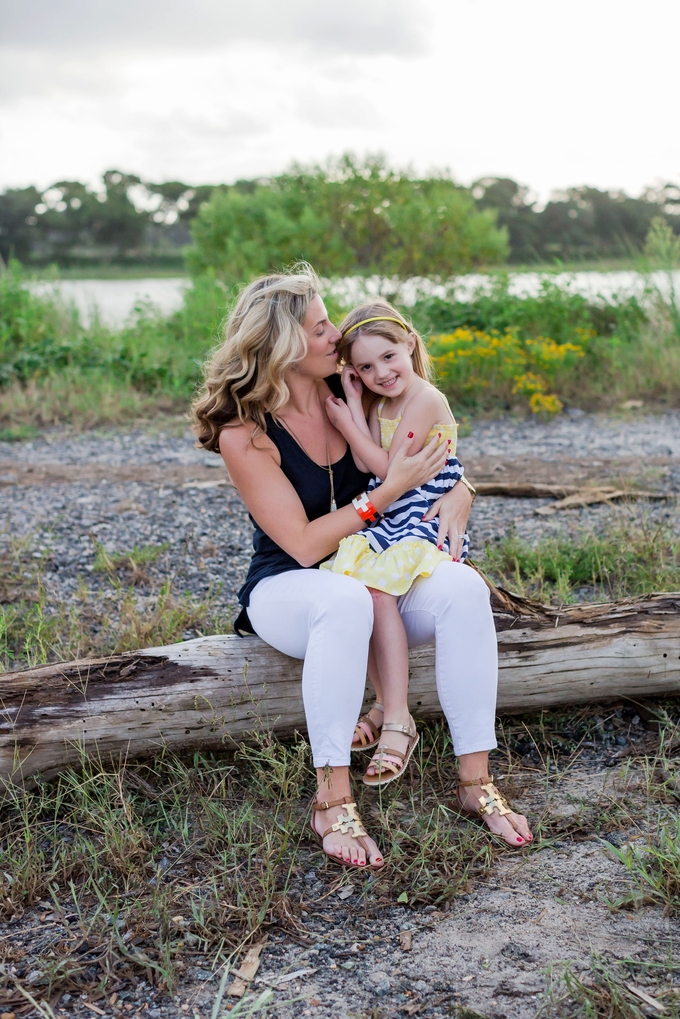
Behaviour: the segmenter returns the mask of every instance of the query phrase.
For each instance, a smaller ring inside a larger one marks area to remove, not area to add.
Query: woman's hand
[[[472,495],[469,490],[464,484],[456,483],[452,489],[434,503],[423,519],[429,521],[439,516],[438,545],[442,545],[448,536],[450,556],[457,561],[461,558],[464,541],[463,537],[466,531],[468,519],[472,502]]]
[[[413,440],[413,433],[410,433],[407,439],[398,449],[390,461],[384,483],[395,491],[394,499],[398,498],[410,489],[418,487],[435,477],[443,468],[450,453],[450,442],[441,442],[436,436],[414,456],[409,456],[408,451]]]
[[[364,392],[364,386],[353,366],[348,364],[344,366],[341,376],[341,382],[348,401],[356,401],[361,402]]]

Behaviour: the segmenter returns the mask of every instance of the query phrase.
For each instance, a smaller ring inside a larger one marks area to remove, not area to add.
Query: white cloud
[[[384,151],[399,166],[410,164],[421,170],[449,167],[464,182],[486,175],[512,176],[542,192],[584,182],[636,191],[655,178],[680,178],[680,148],[676,130],[676,53],[680,8],[675,0],[588,0],[515,0],[347,0],[331,5],[330,0],[258,0],[238,6],[231,0],[201,0],[202,7],[185,0],[122,0],[116,5],[92,0],[11,1],[16,16],[2,36],[13,44],[0,59],[0,143],[3,153],[0,186],[45,185],[57,179],[93,179],[113,165],[153,180],[219,181],[277,173],[293,161],[323,162],[330,153]]]
[[[83,46],[123,50],[223,46],[245,40],[280,45],[312,45],[336,52],[370,54],[393,53],[408,54],[422,49],[427,18],[420,0],[344,0],[340,3],[321,0],[193,0],[122,0],[104,2],[91,0],[0,0],[4,45],[37,48],[75,50]]]

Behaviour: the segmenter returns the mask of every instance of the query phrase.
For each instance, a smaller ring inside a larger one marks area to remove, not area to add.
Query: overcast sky
[[[94,182],[106,168],[118,168],[150,180],[180,179],[192,183],[224,181],[276,173],[294,161],[317,162],[344,151],[385,152],[394,165],[446,169],[464,184],[486,175],[513,177],[546,197],[551,190],[584,183],[636,192],[657,180],[680,180],[679,80],[680,2],[673,0],[375,0],[0,0],[0,187],[48,184],[65,178]]]

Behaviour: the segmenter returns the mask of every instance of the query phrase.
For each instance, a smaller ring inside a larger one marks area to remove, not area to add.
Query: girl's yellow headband
[[[407,325],[403,322],[393,317],[385,316],[378,316],[363,320],[358,323],[353,325],[343,332],[343,337],[346,336],[351,332],[369,323],[377,321],[391,321],[400,325],[405,331],[409,332]]]

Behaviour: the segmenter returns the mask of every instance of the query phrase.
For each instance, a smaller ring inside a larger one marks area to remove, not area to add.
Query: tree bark
[[[17,783],[39,774],[47,777],[87,756],[109,759],[149,756],[166,747],[173,750],[226,747],[247,739],[250,732],[270,730],[282,735],[305,729],[300,680],[302,662],[284,656],[256,637],[215,636],[103,658],[56,664],[0,675],[0,784]],[[519,712],[604,699],[680,693],[680,593],[651,595],[622,602],[553,609],[491,587],[500,658],[498,709],[502,712]],[[433,646],[425,646],[410,652],[410,700],[415,716],[428,719],[441,713],[435,687]]]

